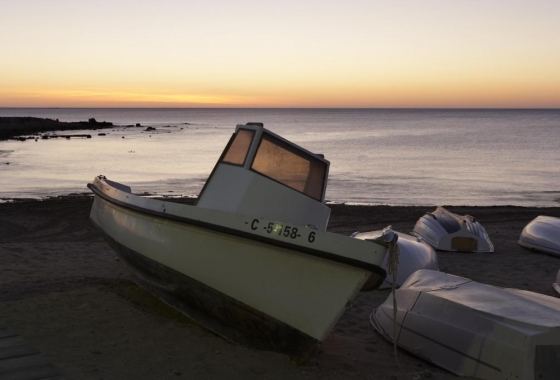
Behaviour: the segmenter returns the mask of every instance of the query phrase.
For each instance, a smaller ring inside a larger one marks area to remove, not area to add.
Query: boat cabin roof
[[[231,137],[219,160],[217,165],[224,164],[238,166],[258,174],[295,190],[320,202],[324,201],[330,163],[320,154],[315,154],[279,136],[263,127],[263,123],[248,123],[244,125],[237,125],[235,133]],[[205,189],[201,190],[201,196]]]

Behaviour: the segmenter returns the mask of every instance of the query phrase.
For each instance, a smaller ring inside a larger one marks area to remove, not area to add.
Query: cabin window
[[[263,134],[262,139],[254,159],[251,169],[309,196],[319,201],[322,201],[324,183],[327,167],[326,163],[313,156],[299,150],[267,134]]]
[[[222,162],[243,166],[255,132],[251,130],[240,129],[235,135],[232,142],[229,146],[223,157]]]

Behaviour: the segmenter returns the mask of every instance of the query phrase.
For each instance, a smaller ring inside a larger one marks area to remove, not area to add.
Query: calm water
[[[95,175],[102,174],[113,180],[131,185],[136,193],[146,192],[181,195],[197,195],[237,124],[252,121],[264,122],[267,128],[316,153],[322,153],[332,162],[326,199],[334,201],[379,204],[416,205],[493,205],[560,206],[560,110],[386,110],[314,109],[0,109],[0,116],[28,116],[45,117],[67,121],[82,121],[93,117],[100,121],[110,121],[118,125],[141,123],[143,127],[122,127],[101,131],[91,131],[92,139],[10,141],[0,142],[0,197],[38,197],[88,191],[85,186]],[[156,132],[143,132],[146,126],[156,127]],[[107,136],[98,136],[97,132],[106,132]]]

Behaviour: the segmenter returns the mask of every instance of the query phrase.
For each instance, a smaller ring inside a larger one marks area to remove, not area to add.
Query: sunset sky
[[[256,1],[178,0],[30,0],[20,1],[0,0],[0,107],[451,107],[560,108],[560,0],[311,0]]]

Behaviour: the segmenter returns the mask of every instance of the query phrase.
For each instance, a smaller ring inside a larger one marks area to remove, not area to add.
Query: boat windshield
[[[255,132],[251,130],[240,129],[235,135],[224,156],[222,161],[230,164],[239,165],[244,165],[248,152],[250,146]]]
[[[327,168],[327,164],[316,157],[300,150],[266,133],[264,133],[252,164],[251,169],[317,200],[322,202],[324,184]]]

